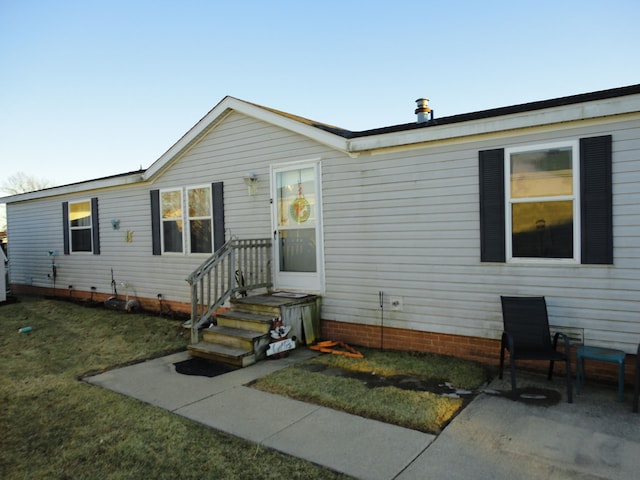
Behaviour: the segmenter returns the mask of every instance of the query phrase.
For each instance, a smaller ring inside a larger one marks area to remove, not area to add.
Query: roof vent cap
[[[417,107],[414,113],[417,115],[417,123],[424,123],[429,121],[433,119],[433,114],[432,110],[428,107],[428,103],[429,99],[425,98],[420,98],[416,100]]]

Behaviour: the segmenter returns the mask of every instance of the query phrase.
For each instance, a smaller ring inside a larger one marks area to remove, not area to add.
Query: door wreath
[[[311,213],[311,208],[310,204],[304,197],[301,184],[298,184],[298,197],[291,202],[289,209],[289,213],[292,219],[298,223],[302,223],[306,222],[309,218]]]

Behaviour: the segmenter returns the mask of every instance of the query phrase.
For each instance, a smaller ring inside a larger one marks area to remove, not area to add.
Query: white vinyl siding
[[[161,292],[166,300],[190,301],[186,276],[202,262],[202,256],[152,254],[149,188],[165,190],[200,182],[224,182],[226,238],[271,238],[269,166],[312,158],[321,158],[324,238],[325,284],[321,315],[323,319],[406,329],[496,339],[502,330],[499,295],[546,295],[551,324],[583,328],[587,343],[633,351],[640,337],[638,286],[640,271],[640,122],[637,117],[574,123],[432,143],[420,147],[363,153],[353,158],[310,139],[238,113],[229,114],[149,184],[134,185],[88,193],[100,197],[101,256],[67,256],[58,258],[58,284],[86,290],[94,285],[102,292],[111,291],[111,269],[117,282],[129,282],[133,294],[153,298]],[[613,191],[614,265],[560,265],[486,264],[480,263],[478,195],[478,151],[572,141],[579,138],[608,134],[613,136]],[[9,255],[13,282],[49,287],[47,251],[52,248],[62,251],[60,198],[8,204]],[[256,195],[249,195],[242,177],[255,172],[258,178]],[[390,296],[402,297],[402,310],[391,310]],[[87,192],[64,199],[70,202],[87,198]],[[120,230],[111,229],[110,219],[120,219]],[[381,290],[386,303],[382,312],[377,299]],[[127,231],[133,232],[133,242],[124,241]],[[31,235],[36,224],[40,234]]]
[[[499,295],[547,295],[552,324],[583,328],[588,343],[621,348],[631,352],[640,335],[640,326],[636,313],[640,308],[636,293],[640,262],[640,191],[631,182],[640,174],[640,121],[601,126],[591,125],[581,128],[566,128],[530,134],[511,134],[485,141],[454,143],[355,158],[323,161],[323,185],[327,292],[323,300],[322,318],[348,322],[387,326],[497,339],[502,328]],[[581,137],[613,134],[614,265],[500,265],[479,263],[478,150],[530,146],[548,143],[572,142]],[[391,310],[390,296],[402,297],[402,311]],[[378,291],[383,291],[386,301],[382,313],[378,301]]]
[[[50,288],[48,250],[56,249],[58,253],[57,285],[73,285],[75,289],[87,291],[94,285],[98,292],[111,293],[111,269],[120,294],[125,294],[122,283],[131,285],[128,294],[155,299],[160,292],[167,301],[189,302],[189,288],[185,279],[203,260],[207,255],[152,255],[152,241],[149,184],[133,185],[64,196],[70,202],[86,199],[88,195],[100,197],[101,256],[63,256],[62,213],[60,197],[7,204],[11,245],[13,282]],[[175,189],[177,185],[194,186],[194,178],[203,183],[224,182],[225,218],[228,239],[231,234],[244,238],[270,238],[269,159],[292,159],[315,157],[329,150],[309,140],[238,114],[232,114],[184,156],[177,160],[151,187],[163,190]],[[247,172],[256,172],[259,178],[257,195],[249,197],[243,178]],[[110,220],[120,220],[120,230],[114,230]],[[39,235],[32,235],[33,225],[38,225]],[[234,145],[242,138],[246,139],[242,146]],[[128,232],[132,241],[126,242]]]

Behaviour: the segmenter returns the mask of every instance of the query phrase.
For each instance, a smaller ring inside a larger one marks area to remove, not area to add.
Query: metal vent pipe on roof
[[[433,118],[433,114],[432,110],[428,107],[428,103],[429,99],[425,98],[420,98],[416,100],[417,107],[414,113],[417,115],[417,123],[423,123],[428,121]]]

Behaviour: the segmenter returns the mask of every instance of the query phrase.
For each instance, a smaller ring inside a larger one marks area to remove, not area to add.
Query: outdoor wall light
[[[119,218],[118,220],[112,219],[111,222],[113,230],[119,230],[120,226],[120,222]]]
[[[248,194],[250,195],[254,195],[257,191],[258,176],[254,173],[252,173],[242,178],[244,182],[248,189]]]

